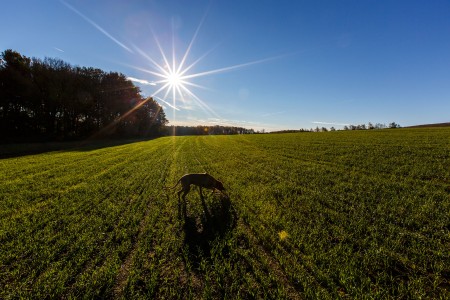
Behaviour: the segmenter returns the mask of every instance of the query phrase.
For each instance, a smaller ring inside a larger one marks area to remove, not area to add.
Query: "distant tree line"
[[[367,124],[353,125],[345,125],[342,130],[367,130],[384,129],[388,128],[391,129],[397,128],[401,128],[401,127],[398,123],[392,122],[387,126],[384,124],[379,123],[373,124],[370,122],[366,125]],[[288,133],[309,132],[321,132],[336,131],[336,127],[332,127],[329,129],[325,127],[321,127],[317,126],[316,128],[306,129],[292,130],[288,130],[274,131],[270,133]]]
[[[286,130],[274,131],[269,132],[271,133],[292,133],[305,132],[309,132],[312,130],[308,129],[301,129],[297,130]]]
[[[222,135],[245,134],[253,134],[256,132],[252,129],[248,129],[240,127],[226,126],[221,126],[217,125],[213,126],[204,126],[198,125],[200,126],[166,126],[166,135],[175,135],[179,136],[190,135]]]
[[[99,69],[73,66],[59,59],[45,58],[44,60],[26,57],[13,50],[6,50],[0,54],[0,133],[1,141],[23,140],[28,141],[70,140],[93,136],[116,137],[144,137],[162,134],[165,126],[168,122],[161,106],[151,98],[144,98],[140,93],[140,89],[127,79],[125,75],[115,72],[105,72]]]
[[[383,129],[389,128],[391,129],[398,128],[402,127],[400,125],[394,122],[389,123],[388,127],[384,124],[379,123],[373,124],[370,121],[367,125],[367,127],[365,124],[355,125],[349,125],[344,126],[344,130],[364,130]]]

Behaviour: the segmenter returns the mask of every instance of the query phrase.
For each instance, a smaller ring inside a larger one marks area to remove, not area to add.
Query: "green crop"
[[[0,160],[0,299],[27,298],[167,298],[209,298],[246,299],[251,298],[324,299],[349,298],[450,298],[450,130],[445,128],[258,135],[169,137],[108,147],[82,147]],[[174,184],[184,173],[207,172],[223,182],[229,197],[204,191],[205,203],[201,201],[196,187],[187,195],[187,216],[180,215],[175,191],[163,189]]]

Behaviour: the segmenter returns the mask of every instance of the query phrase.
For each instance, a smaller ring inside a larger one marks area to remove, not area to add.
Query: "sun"
[[[171,71],[167,76],[167,83],[173,88],[179,89],[183,82],[181,75],[181,73]]]
[[[114,42],[119,46],[133,55],[138,54],[146,59],[138,66],[120,62],[120,64],[148,74],[152,74],[153,79],[130,77],[126,78],[140,84],[151,86],[156,89],[149,93],[153,99],[166,105],[173,109],[173,116],[175,116],[175,111],[186,110],[193,110],[198,107],[208,114],[220,119],[220,115],[194,93],[194,88],[209,89],[192,81],[197,78],[235,70],[257,64],[263,63],[286,56],[287,55],[280,55],[261,59],[239,64],[193,73],[194,66],[198,64],[218,46],[218,44],[206,52],[195,60],[187,59],[190,55],[191,49],[206,18],[207,12],[204,15],[196,29],[194,34],[182,57],[176,57],[175,40],[175,32],[173,22],[172,25],[172,49],[163,49],[154,31],[150,28],[156,45],[159,49],[160,54],[160,58],[155,59],[149,56],[148,51],[144,51],[134,44],[126,45],[113,36],[95,22],[79,11],[76,8],[61,0],[64,5],[77,14],[103,34]],[[172,55],[166,55],[172,52]]]
[[[155,34],[153,33],[154,40],[159,49],[163,64],[158,63],[143,50],[135,46],[135,50],[151,64],[147,64],[151,69],[133,66],[130,66],[136,69],[152,75],[155,79],[149,83],[158,88],[150,95],[175,110],[179,110],[183,105],[179,104],[187,104],[192,101],[206,112],[217,117],[219,115],[214,111],[192,91],[192,87],[206,89],[206,88],[193,82],[192,79],[198,77],[215,73],[221,70],[215,70],[198,73],[194,73],[190,72],[193,67],[201,61],[209,52],[205,54],[191,64],[187,64],[189,54],[198,31],[198,28],[190,43],[182,57],[176,57],[175,53],[175,49],[172,49],[172,57],[166,54],[168,51],[164,51],[159,42]],[[144,82],[150,82],[146,80]]]
[[[192,69],[216,47],[214,47],[189,64],[188,64],[190,52],[204,19],[203,17],[182,57],[176,57],[175,53],[174,36],[172,39],[172,52],[168,49],[163,49],[154,31],[152,31],[155,43],[159,49],[161,59],[163,63],[159,63],[153,58],[149,56],[147,52],[134,45],[134,50],[147,60],[145,67],[129,66],[135,69],[152,75],[154,79],[151,81],[138,79],[138,82],[145,82],[150,85],[155,86],[155,90],[150,95],[157,100],[162,102],[177,111],[181,110],[184,104],[195,103],[207,113],[216,117],[220,117],[214,110],[194,93],[193,88],[208,89],[198,84],[193,82],[194,79],[205,76],[226,72],[245,67],[269,61],[279,57],[267,58],[240,64],[194,73]]]

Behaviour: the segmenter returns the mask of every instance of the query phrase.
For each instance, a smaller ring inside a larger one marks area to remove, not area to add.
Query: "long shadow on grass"
[[[147,138],[143,139],[110,139],[88,140],[61,142],[40,142],[20,143],[0,144],[0,159],[18,157],[28,155],[40,154],[50,152],[68,152],[72,151],[85,152],[105,148],[145,141],[155,138]]]
[[[202,259],[211,257],[211,250],[214,243],[224,238],[227,234],[233,230],[237,222],[237,214],[229,198],[221,196],[220,198],[214,196],[212,204],[208,207],[202,197],[203,214],[200,216],[189,216],[184,213],[184,224],[183,228],[185,235],[184,244],[188,252],[188,258],[193,266],[197,267]]]

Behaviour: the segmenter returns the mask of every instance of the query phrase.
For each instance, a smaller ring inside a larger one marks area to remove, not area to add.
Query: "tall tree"
[[[0,94],[0,122],[2,134],[18,135],[22,135],[29,131],[32,114],[29,108],[32,100],[32,76],[30,71],[31,59],[28,58],[13,50],[7,50],[2,53],[0,69],[0,85],[1,89]]]

